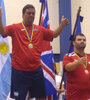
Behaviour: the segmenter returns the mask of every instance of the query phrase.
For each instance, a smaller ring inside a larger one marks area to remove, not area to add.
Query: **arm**
[[[4,26],[2,20],[2,8],[0,8],[0,33],[3,37],[4,36],[6,32],[5,31]]]
[[[64,18],[64,16],[62,16],[61,23],[59,27],[54,31],[53,36],[55,38],[59,35],[60,35],[64,27],[65,26],[69,24],[69,23],[68,19]]]
[[[75,69],[79,66],[77,65],[84,64],[86,63],[86,57],[81,57],[79,60],[69,63],[65,65],[65,70],[70,71],[76,70]]]

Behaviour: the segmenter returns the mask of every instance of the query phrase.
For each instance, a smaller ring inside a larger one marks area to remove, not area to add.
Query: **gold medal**
[[[89,72],[86,68],[85,70],[85,74],[89,74]]]
[[[30,43],[28,46],[29,48],[33,48],[33,44]]]

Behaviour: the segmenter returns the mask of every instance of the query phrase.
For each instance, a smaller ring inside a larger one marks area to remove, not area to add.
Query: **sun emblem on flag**
[[[5,42],[1,42],[0,45],[0,53],[4,55],[6,55],[8,53],[9,49],[9,47],[7,43]]]

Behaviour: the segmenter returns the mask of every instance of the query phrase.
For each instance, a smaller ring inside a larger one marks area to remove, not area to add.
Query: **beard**
[[[85,44],[81,44],[75,47],[79,50],[84,50],[86,46]]]

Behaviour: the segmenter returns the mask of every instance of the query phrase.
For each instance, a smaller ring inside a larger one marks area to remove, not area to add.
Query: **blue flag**
[[[81,23],[79,23],[83,21],[83,17],[79,15],[77,20],[76,29],[76,30],[75,34],[77,34],[81,33]],[[69,52],[73,52],[74,48],[72,43],[72,45],[69,51]],[[69,38],[71,38],[72,41],[73,35]]]
[[[10,90],[10,84],[11,82],[10,83],[11,77],[11,59],[9,51],[9,43],[8,38],[6,38],[4,39],[0,34],[0,100],[6,100],[7,97]],[[4,26],[6,25],[5,11],[4,6],[4,1],[2,0],[0,0],[0,6],[2,9],[2,14],[3,12],[2,18]]]
[[[41,61],[44,74],[45,79],[46,93],[48,100],[57,100],[57,95],[56,97],[57,94],[55,80],[54,66],[54,62],[53,55],[52,46],[50,42],[48,41],[44,41],[43,39],[42,44],[43,44],[45,45],[42,45],[46,47],[42,47]],[[50,29],[49,24],[49,20],[48,7],[47,0],[41,0],[41,2],[44,2],[43,10],[42,15],[41,25],[46,28],[48,29],[49,27]],[[51,97],[51,98],[48,97],[52,96]]]
[[[83,20],[83,17],[79,15],[76,28],[76,34],[82,33],[81,32],[81,26],[80,22],[84,21]]]

